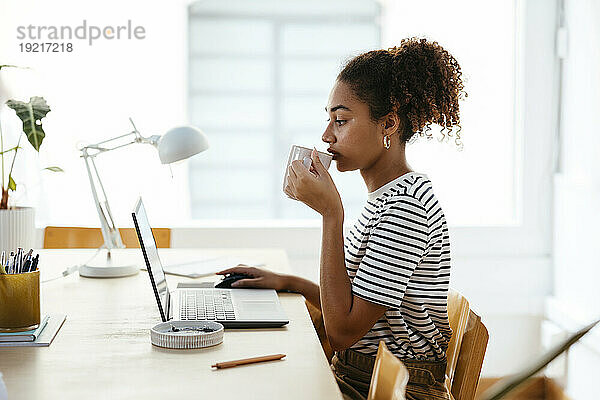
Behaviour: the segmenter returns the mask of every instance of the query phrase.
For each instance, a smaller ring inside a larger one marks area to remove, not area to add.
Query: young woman
[[[344,242],[343,235],[344,209],[334,182],[314,151],[310,171],[299,160],[292,163],[286,192],[321,214],[323,223],[320,268],[320,286],[299,277],[282,275],[260,269],[239,266],[220,273],[243,272],[254,278],[237,281],[234,287],[264,287],[298,292],[322,312],[327,338],[336,353],[331,362],[342,391],[353,399],[367,396],[376,351],[380,340],[409,368],[410,377],[406,392],[409,399],[448,399],[443,385],[447,348],[451,335],[447,313],[447,295],[450,272],[450,248],[448,231],[444,215],[426,175],[412,171],[405,157],[405,146],[415,135],[432,137],[428,132],[431,124],[440,124],[447,135],[452,136],[452,128],[459,125],[459,100],[464,94],[460,67],[455,58],[435,42],[412,38],[403,40],[398,47],[367,52],[352,59],[341,71],[330,94],[326,110],[330,118],[322,139],[327,144],[339,171],[359,170],[368,190],[368,199],[363,212]],[[457,133],[455,139],[457,146],[460,138]]]

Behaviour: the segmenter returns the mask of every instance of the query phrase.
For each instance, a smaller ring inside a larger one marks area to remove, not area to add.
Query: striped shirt
[[[381,339],[395,355],[402,359],[435,360],[445,359],[445,354],[451,334],[447,312],[447,297],[450,274],[450,247],[448,230],[444,214],[433,192],[431,183],[425,174],[409,172],[369,194],[366,206],[345,240],[345,255],[347,271],[352,283],[353,294],[370,302],[388,307],[385,313],[365,336],[350,348],[363,353],[373,355],[377,353],[378,343]]]

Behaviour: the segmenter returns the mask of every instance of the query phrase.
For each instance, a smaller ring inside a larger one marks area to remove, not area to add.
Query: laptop
[[[150,280],[156,299],[162,321],[175,320],[206,320],[219,322],[226,328],[247,328],[280,327],[289,322],[281,305],[276,291],[272,289],[258,289],[178,288],[171,292],[169,291],[155,241],[141,197],[137,200],[132,216],[140,245]]]

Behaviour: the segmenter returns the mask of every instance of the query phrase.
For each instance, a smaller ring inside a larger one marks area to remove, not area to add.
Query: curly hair
[[[460,129],[459,100],[468,97],[463,85],[460,65],[452,55],[436,42],[429,42],[424,38],[413,38],[402,39],[400,45],[386,50],[374,50],[360,55],[350,60],[338,75],[337,80],[349,84],[359,99],[368,104],[372,121],[376,121],[393,111],[397,113],[402,125],[401,139],[408,143],[417,134],[422,137],[433,138],[430,132],[432,123],[442,126],[442,139],[453,136],[453,128],[458,126],[454,143],[461,148]]]

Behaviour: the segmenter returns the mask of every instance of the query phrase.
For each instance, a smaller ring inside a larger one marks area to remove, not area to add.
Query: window
[[[455,144],[422,139],[407,147],[408,161],[414,169],[428,174],[444,207],[449,223],[454,226],[502,226],[517,224],[519,216],[519,192],[516,152],[519,141],[515,120],[516,11],[514,2],[497,1],[483,4],[469,1],[448,3],[441,0],[417,2],[384,2],[381,18],[378,3],[368,1],[344,2],[314,2],[265,0],[248,7],[233,1],[196,3],[189,9],[189,112],[191,121],[209,133],[213,146],[210,156],[196,158],[190,165],[190,184],[192,216],[230,219],[313,218],[317,215],[305,206],[285,198],[281,189],[284,165],[291,144],[318,145],[325,125],[323,108],[336,75],[345,60],[365,50],[396,45],[405,37],[422,36],[437,41],[454,55],[461,65],[469,98],[461,104],[463,151],[457,151]],[[358,173],[339,173],[331,168],[349,217],[357,216],[365,200],[366,190]]]
[[[463,151],[457,151],[453,141],[440,143],[436,140],[419,140],[407,148],[407,159],[415,170],[427,173],[442,204],[449,224],[455,226],[486,226],[513,225],[518,223],[521,191],[518,185],[519,175],[516,153],[520,138],[515,122],[515,73],[517,42],[516,3],[512,1],[459,1],[428,0],[417,2],[388,2],[382,23],[384,48],[398,44],[401,38],[414,36],[425,37],[437,41],[455,57],[461,66],[465,87],[469,97],[461,103],[461,135],[464,146]],[[439,128],[433,125],[431,133],[435,136],[439,134]]]
[[[292,219],[315,218],[316,214],[302,204],[289,200],[282,192],[283,173],[291,144],[324,147],[320,139],[328,118],[324,111],[329,93],[341,66],[346,59],[361,52],[380,47],[379,6],[375,1],[285,1],[269,0],[252,2],[251,6],[239,1],[211,1],[197,2],[189,8],[189,114],[191,122],[205,131],[210,138],[211,151],[190,161],[190,193],[193,218],[260,219]],[[359,211],[365,198],[364,185],[359,176],[340,176],[332,168],[347,209]]]
[[[174,126],[193,122],[210,136],[212,149],[174,167],[160,166],[155,149],[138,145],[99,157],[98,164],[117,223],[130,224],[130,211],[136,197],[142,194],[155,226],[298,226],[289,219],[312,219],[318,237],[316,214],[302,204],[287,199],[282,192],[283,168],[291,144],[319,145],[327,114],[322,110],[336,75],[345,59],[366,50],[396,45],[403,36],[424,35],[438,41],[456,56],[462,66],[469,98],[462,104],[464,151],[458,153],[453,144],[422,140],[408,147],[408,160],[415,169],[429,174],[451,225],[454,255],[544,255],[550,252],[551,179],[556,87],[556,59],[554,54],[555,10],[542,3],[497,0],[485,2],[424,0],[414,4],[403,1],[271,0],[180,3],[153,3],[140,15],[138,5],[111,0],[94,10],[94,24],[120,23],[134,16],[134,23],[145,26],[148,36],[144,41],[115,41],[78,47],[77,53],[50,57],[20,52],[13,37],[17,26],[31,23],[16,1],[0,18],[11,38],[0,42],[0,49],[13,64],[31,67],[27,70],[2,69],[0,78],[10,97],[26,100],[33,95],[44,95],[52,109],[44,123],[47,135],[40,155],[24,147],[17,160],[15,177],[21,194],[14,195],[15,204],[36,206],[37,223],[94,225],[98,223],[85,170],[76,147],[84,143],[94,143],[130,131],[130,115],[144,135],[162,134]],[[358,173],[338,174],[330,168],[345,203],[349,224],[365,200],[365,189]],[[6,106],[1,107],[5,146],[15,145],[20,121]],[[71,20],[62,22],[59,9],[46,4],[35,11],[51,24],[78,24]],[[40,171],[47,165],[60,165],[66,172],[58,175]],[[73,12],[73,21],[88,18],[87,9]],[[337,31],[344,40],[324,40]],[[271,219],[270,223],[257,224],[255,219]]]

